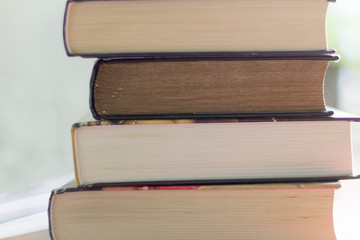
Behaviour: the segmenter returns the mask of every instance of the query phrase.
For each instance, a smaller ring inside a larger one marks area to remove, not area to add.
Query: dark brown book
[[[72,133],[76,181],[79,186],[85,186],[103,184],[127,184],[136,185],[144,182],[158,185],[166,183],[176,184],[183,183],[232,183],[282,181],[339,179],[351,177],[358,175],[358,149],[353,146],[357,131],[353,131],[353,127],[359,127],[359,118],[355,116],[348,117],[340,116],[335,112],[334,117],[300,117],[288,119],[276,118],[261,118],[197,120],[192,119],[172,120],[134,120],[110,121],[96,121],[74,124]]]
[[[323,52],[276,52],[238,53],[200,53],[184,54],[138,55],[128,56],[123,58],[97,61],[94,67],[91,82],[90,105],[93,115],[96,119],[145,118],[169,116],[169,118],[184,117],[202,117],[220,115],[270,114],[315,112],[320,113],[326,111],[323,90],[324,78],[329,62],[338,60],[338,56],[334,55],[334,51],[325,51]]]
[[[330,1],[322,0],[212,0],[153,0],[131,1],[116,0],[110,1],[96,0],[74,0],[67,3],[64,20],[64,42],[67,53],[71,56],[97,57],[112,56],[126,53],[155,53],[178,52],[218,52],[271,51],[300,51],[327,50],[325,24],[327,9]]]
[[[50,235],[53,240],[71,240],[94,239],[111,240],[115,239],[134,240],[182,240],[186,239],[201,240],[237,239],[241,240],[258,239],[279,240],[298,239],[317,240],[321,239],[335,240],[333,212],[335,208],[334,203],[334,194],[341,184],[337,182],[315,183],[305,183],[299,182],[284,184],[209,185],[201,186],[164,186],[106,187],[91,189],[81,189],[69,186],[53,191],[49,205],[49,225]]]

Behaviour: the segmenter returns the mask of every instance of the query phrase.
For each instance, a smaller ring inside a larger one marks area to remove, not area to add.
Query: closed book
[[[137,1],[125,0],[106,1],[96,0],[75,0],[67,2],[64,19],[64,42],[67,53],[71,56],[78,55],[86,57],[96,57],[113,56],[132,53],[195,52],[193,51],[206,52],[283,51],[302,51],[327,50],[325,25],[327,9],[329,1],[321,0],[218,0],[141,0]]]
[[[210,115],[242,115],[258,113],[283,113],[326,112],[323,87],[325,75],[329,62],[338,60],[338,56],[334,55],[334,51],[326,51],[322,52],[244,53],[220,54],[207,54],[203,53],[160,55],[151,57],[147,56],[128,57],[108,60],[98,60],[94,66],[90,86],[90,105],[93,115],[96,119],[111,119],[165,117],[173,118],[178,116],[183,117],[202,117]]]
[[[50,234],[53,240],[109,239],[140,240],[180,240],[187,239],[196,240],[205,239],[209,240],[230,239],[237,239],[241,240],[258,239],[280,240],[297,239],[317,240],[321,239],[336,240],[333,223],[333,209],[334,193],[341,185],[337,182],[320,183],[262,184],[232,185],[161,186],[105,187],[93,189],[83,189],[72,187],[67,187],[53,191],[49,205],[49,216]]]
[[[179,183],[206,182],[221,183],[272,181],[285,181],[303,179],[340,179],[357,175],[356,169],[358,165],[357,156],[357,149],[353,147],[356,133],[352,128],[359,127],[358,118],[315,117],[295,118],[270,118],[220,119],[134,120],[110,121],[96,121],[73,124],[72,133],[75,171],[77,184],[81,186],[113,183],[135,184],[146,182],[159,185],[165,182]]]

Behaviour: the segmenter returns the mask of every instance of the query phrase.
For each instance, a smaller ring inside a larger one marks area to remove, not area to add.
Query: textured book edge
[[[191,53],[162,55],[146,56],[139,55],[132,57],[126,57],[114,59],[98,59],[94,64],[90,81],[90,87],[89,102],[91,113],[95,119],[121,120],[122,119],[168,119],[191,118],[226,118],[237,117],[241,118],[262,117],[286,117],[306,115],[330,116],[332,113],[331,111],[307,112],[273,112],[230,113],[226,114],[222,113],[196,114],[198,113],[170,114],[160,114],[124,115],[100,116],[95,107],[94,93],[97,76],[99,68],[103,63],[110,64],[133,62],[145,62],[149,61],[154,62],[189,61],[214,61],[218,60],[225,61],[241,61],[274,60],[295,60],[318,61],[339,61],[339,56],[334,54],[336,50],[328,50],[330,51],[310,52],[249,52],[227,53]]]
[[[131,118],[123,120],[93,120],[81,122],[74,123],[72,126],[72,132],[77,128],[87,126],[110,125],[124,125],[147,124],[175,124],[198,123],[213,123],[246,122],[265,122],[288,121],[360,121],[360,116],[350,114],[344,112],[340,112],[336,109],[333,109],[330,111],[331,115],[327,115],[327,111],[325,116],[317,113],[301,114],[294,116],[292,114],[280,116],[274,116],[272,112],[269,116],[261,117],[257,115],[249,117],[238,117],[226,118],[227,114],[222,118],[214,118],[202,119],[186,118],[164,119],[143,119]]]

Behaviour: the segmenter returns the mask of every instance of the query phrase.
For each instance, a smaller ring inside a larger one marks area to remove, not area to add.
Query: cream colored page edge
[[[55,195],[53,192],[51,198],[49,205],[49,229],[50,227],[49,231],[51,234],[53,240],[56,240],[55,230],[54,223],[54,205]]]
[[[145,48],[142,47],[138,49],[128,49],[128,47],[120,49],[114,50],[110,50],[107,46],[104,50],[102,46],[101,48],[96,50],[93,49],[89,54],[101,54],[112,53],[113,51],[117,52],[126,53],[134,52],[138,53],[145,52],[165,52],[172,51],[170,52],[191,51],[212,51],[212,46],[205,47],[201,47],[201,49],[196,48],[196,49],[192,48],[184,49],[185,50],[179,49],[173,49],[174,46],[169,46],[165,47],[162,45],[161,47],[157,46],[155,51],[149,51]],[[238,46],[238,43],[236,43],[236,47],[230,47],[226,45],[222,46],[218,51],[268,51],[268,48],[259,48],[256,46],[251,47],[251,49],[243,48]],[[296,50],[300,51],[317,50],[325,50],[327,47],[327,40],[325,35],[321,41],[321,45],[319,42],[319,46],[305,46]],[[71,7],[72,3],[69,3],[68,8],[66,19],[65,30],[66,28],[65,35],[65,41],[68,48],[70,54],[74,54],[70,46],[70,39],[68,39],[68,24]],[[283,46],[276,46],[271,47],[272,51],[284,51]],[[80,54],[84,51],[88,51],[83,49],[78,49],[78,46],[73,46],[74,48],[75,54],[79,53]],[[288,46],[289,49],[286,51],[290,51],[294,46]],[[324,33],[325,31],[325,22],[323,28]],[[324,14],[323,18],[326,18],[326,12]],[[155,42],[155,40],[150,40]]]
[[[80,165],[78,157],[78,153],[77,148],[78,150],[77,143],[77,136],[76,131],[80,130],[79,129],[78,127],[73,126],[71,130],[72,143],[73,155],[73,161],[75,176],[75,181],[77,186],[80,186],[82,183],[80,169]]]
[[[73,2],[68,2],[66,8],[64,19],[64,25],[63,29],[64,39],[65,46],[69,54],[73,54],[70,44],[70,41],[68,35],[69,35],[68,31],[69,25],[69,20],[71,13],[70,15],[71,8],[73,4]]]

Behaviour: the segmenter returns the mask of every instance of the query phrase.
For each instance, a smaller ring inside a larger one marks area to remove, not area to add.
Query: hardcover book
[[[241,182],[280,181],[322,179],[340,179],[346,177],[351,177],[358,174],[354,170],[358,164],[356,160],[358,155],[352,140],[355,136],[351,129],[359,125],[358,118],[314,117],[278,119],[257,119],[173,120],[125,120],[117,122],[105,121],[98,121],[75,124],[72,129],[75,172],[78,185],[114,184],[118,183],[129,184],[136,184],[143,182],[150,182],[158,185],[167,182],[177,183],[208,182]]]
[[[246,185],[165,186],[103,187],[95,189],[82,189],[70,187],[54,190],[50,199],[49,212],[50,234],[53,240],[109,239],[144,240],[164,240],[205,239],[209,240],[230,239],[237,239],[241,240],[258,239],[280,240],[297,239],[317,240],[321,239],[336,240],[333,224],[333,211],[334,191],[341,186],[338,182],[330,183],[323,183],[260,184]]]
[[[298,51],[327,50],[325,25],[327,9],[329,1],[321,0],[219,0],[140,0],[136,1],[126,0],[100,1],[88,0],[74,0],[67,3],[64,20],[64,42],[67,53],[71,56],[78,55],[88,57],[98,57],[124,55],[131,53],[199,52],[215,52],[280,51]]]
[[[94,67],[91,81],[90,98],[90,107],[95,118],[101,119],[148,118],[152,116],[173,118],[177,116],[186,117],[194,117],[224,115],[235,115],[277,113],[326,113],[323,90],[324,78],[329,61],[335,61],[339,59],[332,50],[322,52],[243,53],[221,54],[206,54],[202,53],[165,55],[161,55],[157,57],[139,57],[105,60],[98,60]]]
[[[340,115],[325,106],[323,90],[324,78],[329,62],[340,59],[327,46],[325,23],[328,4],[336,0],[83,0],[67,0],[63,28],[64,45],[68,56],[100,57],[94,66],[90,86],[90,107],[95,121],[75,123],[71,129],[74,159],[75,181],[52,191],[48,210],[50,238],[54,240],[105,239],[147,240],[222,239],[331,240],[336,239],[333,220],[334,206],[334,194],[340,186],[338,180],[358,177],[360,153],[355,141],[360,128],[360,117]]]

